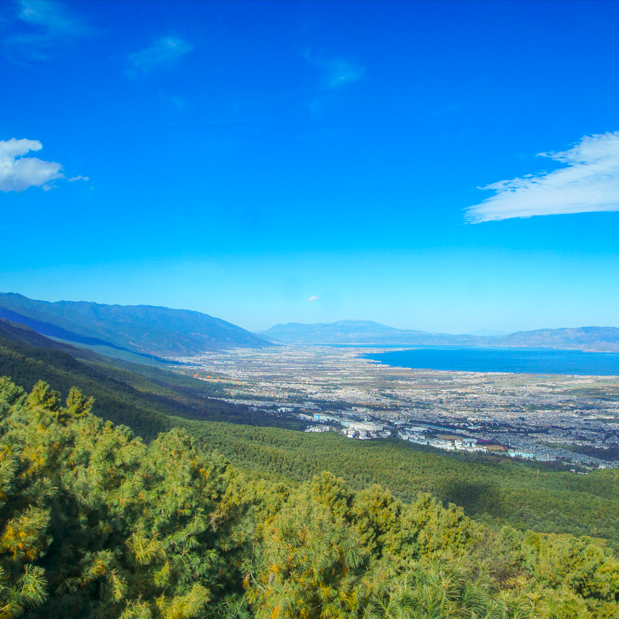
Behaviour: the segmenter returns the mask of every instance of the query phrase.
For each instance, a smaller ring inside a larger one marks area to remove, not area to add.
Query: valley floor
[[[314,430],[330,428],[356,438],[375,438],[393,435],[415,443],[450,450],[463,448],[544,462],[562,461],[580,471],[618,466],[613,460],[619,441],[619,376],[578,376],[438,371],[392,367],[366,359],[365,355],[378,349],[288,346],[266,350],[237,350],[176,359],[189,365],[183,372],[219,385],[224,393],[221,399],[231,403],[241,403],[266,414],[292,413]]]

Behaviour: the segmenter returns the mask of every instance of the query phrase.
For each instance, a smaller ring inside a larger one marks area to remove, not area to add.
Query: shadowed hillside
[[[137,306],[103,305],[94,303],[61,301],[55,303],[33,300],[18,294],[10,293],[0,293],[0,317],[30,327],[39,333],[80,345],[96,347],[112,357],[124,353],[159,357],[201,354],[206,351],[237,347],[258,348],[272,346],[269,342],[235,325],[199,312],[141,305]]]
[[[229,404],[212,398],[222,395],[221,388],[215,383],[204,382],[182,374],[155,367],[117,361],[103,357],[93,352],[50,340],[28,328],[0,320],[0,375],[9,376],[24,388],[30,388],[40,380],[48,381],[65,397],[73,385],[95,397],[94,412],[105,419],[130,426],[136,433],[149,440],[156,437],[158,433],[170,429],[174,424],[174,418],[212,420],[265,425],[277,424],[294,429],[304,427],[297,420],[256,413],[244,406]]]

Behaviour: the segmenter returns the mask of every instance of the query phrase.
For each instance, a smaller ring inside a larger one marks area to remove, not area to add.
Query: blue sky
[[[619,326],[619,47],[617,2],[87,2],[27,2],[0,2],[0,61],[3,93],[0,99],[0,289],[46,300],[87,300],[105,303],[161,305],[199,310],[256,331],[277,323],[367,319],[398,327],[457,333],[485,328],[505,331],[590,325]]]

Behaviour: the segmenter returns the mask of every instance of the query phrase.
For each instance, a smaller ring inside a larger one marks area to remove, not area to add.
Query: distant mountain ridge
[[[508,335],[508,333],[506,332],[488,329],[479,329],[469,333],[467,335],[479,336],[498,337]]]
[[[318,338],[337,338],[343,340],[353,340],[358,337],[398,337],[402,335],[428,335],[424,332],[403,330],[390,327],[371,321],[344,320],[332,323],[303,324],[299,323],[278,324],[259,334],[279,339],[286,337],[293,338],[297,341],[308,340],[314,341]]]
[[[586,350],[601,352],[619,352],[619,328],[613,327],[582,327],[580,328],[545,329],[513,333],[509,335],[491,339],[495,344],[500,346],[564,348]]]
[[[553,329],[546,329],[518,332],[503,336],[487,335],[454,335],[392,328],[372,321],[345,320],[332,323],[302,324],[296,323],[278,324],[259,334],[274,340],[284,343],[340,345],[395,346],[477,346],[573,349],[601,352],[619,352],[619,327],[592,327]]]
[[[119,356],[123,354],[162,357],[193,355],[207,351],[237,347],[256,348],[268,347],[273,345],[257,335],[225,321],[199,312],[144,305],[132,306],[108,305],[86,302],[75,302],[63,301],[52,303],[30,299],[22,295],[14,293],[0,293],[0,317],[27,326],[43,335],[94,348],[110,356]]]
[[[467,335],[457,336],[413,330],[406,330],[390,327],[371,321],[344,320],[332,323],[302,324],[298,323],[279,324],[259,334],[286,343],[343,344],[405,345],[409,344],[430,345],[447,345],[455,343],[459,345],[475,344],[479,339],[486,339]]]

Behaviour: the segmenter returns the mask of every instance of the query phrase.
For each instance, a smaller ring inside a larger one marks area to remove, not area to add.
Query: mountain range
[[[280,324],[258,334],[275,342],[306,344],[384,346],[477,346],[573,349],[601,352],[619,352],[619,328],[611,327],[592,327],[553,329],[545,329],[518,332],[502,336],[478,335],[454,335],[392,328],[372,321],[345,320],[331,323],[303,324],[296,323]]]
[[[228,322],[199,312],[144,305],[131,306],[107,305],[88,302],[76,302],[62,301],[52,303],[30,299],[22,295],[13,293],[0,293],[0,318],[30,327],[38,333],[79,346],[91,348],[110,357],[143,362],[149,358],[196,355],[208,351],[237,347],[252,348],[268,347],[273,345],[259,336]]]
[[[393,328],[373,321],[346,320],[329,323],[305,324],[296,323],[278,324],[265,331],[253,333],[233,324],[200,312],[145,305],[127,306],[68,301],[50,302],[34,300],[15,293],[0,293],[0,318],[28,327],[37,333],[57,341],[92,350],[109,357],[141,363],[170,362],[170,357],[199,355],[206,352],[240,347],[261,349],[281,344],[387,346],[476,346],[572,349],[601,352],[619,352],[619,327],[592,327],[532,330],[500,335],[484,330],[469,334],[455,335]]]

